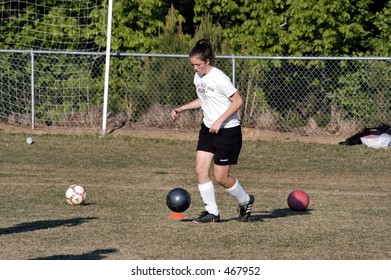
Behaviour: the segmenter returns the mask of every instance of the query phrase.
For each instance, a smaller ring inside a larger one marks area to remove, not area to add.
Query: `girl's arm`
[[[242,107],[243,103],[242,97],[240,96],[239,92],[236,92],[230,97],[229,98],[232,103],[231,104],[227,110],[213,123],[209,130],[212,133],[218,133],[219,130],[224,121],[225,121],[235,113]]]
[[[197,109],[201,107],[201,100],[198,98],[186,104],[172,110],[171,115],[173,119],[176,119],[182,111],[186,110]]]

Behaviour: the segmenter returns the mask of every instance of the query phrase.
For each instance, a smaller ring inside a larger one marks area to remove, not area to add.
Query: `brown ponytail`
[[[200,39],[191,51],[189,55],[189,57],[199,56],[201,59],[201,60],[205,61],[209,59],[211,64],[212,64],[212,60],[214,59],[214,56],[211,44],[207,39]]]

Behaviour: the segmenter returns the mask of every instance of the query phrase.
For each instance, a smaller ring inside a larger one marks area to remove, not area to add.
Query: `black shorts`
[[[232,165],[237,164],[240,152],[242,145],[242,135],[241,126],[238,126],[230,128],[220,129],[218,133],[210,133],[208,128],[202,123],[199,133],[199,137],[197,146],[197,150],[209,152],[215,154],[214,161],[215,165]]]

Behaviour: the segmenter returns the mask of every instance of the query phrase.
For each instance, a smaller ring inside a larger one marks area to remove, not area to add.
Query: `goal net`
[[[65,127],[99,127],[102,120],[101,108],[103,101],[104,75],[107,16],[107,1],[89,0],[0,0],[0,112],[0,121],[16,125],[38,127],[48,126]]]

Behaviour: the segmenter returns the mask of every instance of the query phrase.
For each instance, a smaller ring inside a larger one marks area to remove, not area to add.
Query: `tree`
[[[125,51],[146,52],[150,51],[155,43],[154,41],[158,34],[158,30],[164,26],[164,14],[161,5],[163,1],[155,0],[128,0],[124,1],[114,1],[113,12],[112,41],[112,50],[119,52]]]
[[[366,28],[366,23],[373,18],[368,8],[373,0],[359,0],[355,1],[343,0],[338,1],[316,0],[286,0],[289,7],[286,13],[288,26],[284,35],[280,41],[284,47],[287,55],[321,55],[325,56],[352,55],[360,55],[366,52],[365,43],[370,33]]]
[[[193,35],[196,29],[196,25],[193,21],[194,16],[194,12],[195,0],[163,0],[163,5],[166,9],[167,10],[172,6],[178,11],[181,16],[183,16],[184,21],[181,24],[183,31],[184,34]]]
[[[387,2],[386,6],[375,14],[374,25],[377,30],[378,30],[378,34],[375,33],[376,36],[372,36],[370,40],[370,45],[373,50],[373,55],[387,56],[391,56],[391,43],[390,45],[391,39],[391,2]]]
[[[372,0],[342,0],[338,1],[316,0],[267,0],[263,1],[251,0],[236,1],[232,0],[212,0],[208,1],[196,1],[194,21],[199,21],[205,11],[209,11],[214,23],[220,24],[224,31],[224,35],[229,42],[233,52],[242,54],[265,55],[310,55],[314,56],[325,55],[360,55],[367,52],[367,42],[373,31],[370,23],[375,18],[371,9]]]
[[[190,35],[185,35],[182,30],[182,25],[185,20],[174,7],[173,4],[168,11],[168,13],[165,19],[165,25],[159,29],[159,33],[157,39],[157,43],[152,51],[158,53],[180,53],[187,52],[189,45]]]

